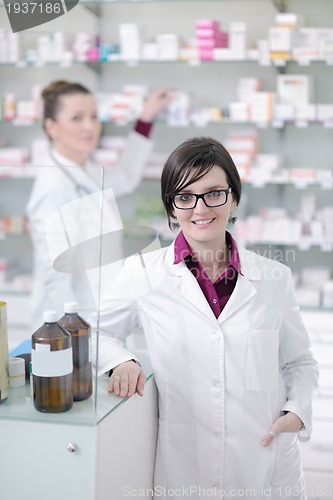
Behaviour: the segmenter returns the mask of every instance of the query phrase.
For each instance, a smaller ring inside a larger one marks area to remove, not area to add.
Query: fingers
[[[146,380],[146,376],[142,370],[141,371],[138,378],[136,388],[138,395],[143,396],[144,387]]]
[[[158,100],[165,99],[169,100],[173,98],[175,94],[176,90],[171,88],[158,88],[160,89],[153,90],[148,98],[156,99]]]
[[[285,429],[285,416],[280,416],[275,421],[271,427],[269,431],[264,437],[261,442],[261,446],[265,447],[269,446],[272,442],[278,435],[279,433],[284,431]]]
[[[175,97],[177,92],[175,89],[166,88],[164,89],[160,89],[158,95],[160,103],[160,106],[164,107],[172,101]]]
[[[128,362],[118,366],[114,371],[112,375],[109,379],[108,390],[109,393],[113,393],[117,396],[122,398],[126,397],[128,398],[132,396],[136,392],[141,396],[143,395],[143,391],[146,377],[143,371],[140,366],[132,362]]]
[[[128,374],[123,374],[125,375],[122,375],[119,381],[119,388],[116,393],[116,395],[122,398],[126,397],[128,393],[129,389],[129,379]]]
[[[124,398],[126,396],[130,393],[129,382],[129,378],[126,372],[125,374],[119,375],[112,375],[109,380],[109,383],[108,392],[112,393],[112,392],[117,396]]]
[[[261,442],[261,446],[264,447],[266,447],[270,445],[273,440],[277,437],[277,435],[274,431],[270,430],[268,434],[265,435]]]
[[[154,120],[157,116],[171,101],[174,97],[175,93],[174,89],[166,88],[160,88],[152,91],[148,96],[145,102],[144,107],[141,113],[140,118],[141,120],[150,122]]]
[[[276,437],[282,432],[299,432],[303,426],[303,422],[301,420],[297,415],[292,412],[288,412],[278,418],[273,424],[269,432],[264,437],[261,442],[261,446],[265,447],[269,446]]]
[[[120,393],[121,377],[118,375],[113,374],[109,379],[109,381],[108,392],[112,393],[112,391],[115,395],[119,395]]]

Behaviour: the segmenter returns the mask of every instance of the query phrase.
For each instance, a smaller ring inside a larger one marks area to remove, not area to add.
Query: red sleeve
[[[149,137],[153,126],[153,123],[151,122],[146,122],[139,119],[138,119],[135,125],[134,130],[140,134],[146,137]]]

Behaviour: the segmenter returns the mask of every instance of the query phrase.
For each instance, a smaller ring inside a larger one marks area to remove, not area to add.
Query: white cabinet
[[[0,462],[1,478],[1,497],[12,500],[19,500],[27,496],[36,500],[59,500],[60,498],[76,500],[106,500],[123,498],[125,490],[132,493],[141,489],[147,491],[152,488],[157,428],[157,398],[155,382],[146,363],[148,379],[143,397],[134,396],[128,400],[122,400],[106,393],[107,379],[102,377],[99,381],[98,388],[97,405],[95,409],[92,399],[76,403],[69,412],[55,415],[38,413],[33,409],[30,395],[29,386],[17,389],[11,389],[8,401],[0,406],[1,446]]]

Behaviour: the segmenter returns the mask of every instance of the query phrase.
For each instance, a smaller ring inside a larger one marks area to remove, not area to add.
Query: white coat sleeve
[[[34,243],[36,258],[36,265],[38,266],[38,270],[37,274],[39,279],[38,285],[48,299],[50,304],[54,304],[54,308],[61,312],[63,308],[64,296],[67,301],[75,300],[75,296],[72,287],[72,274],[68,273],[62,273],[55,270],[52,265],[49,254],[49,250],[46,241],[44,227],[44,223],[45,221],[36,217],[35,219],[30,221],[32,237]]]
[[[318,382],[319,374],[318,365],[310,349],[311,345],[308,334],[301,317],[299,309],[297,305],[292,283],[291,273],[288,268],[288,280],[285,298],[283,319],[281,327],[280,350],[280,369],[284,380],[287,393],[287,401],[281,410],[294,412],[304,423],[305,429],[300,432],[299,439],[305,441],[309,439],[312,431],[312,405],[318,389]]]
[[[119,197],[133,192],[139,185],[143,175],[144,169],[153,147],[153,143],[150,139],[135,131],[131,131],[128,136],[125,148],[121,157],[119,164],[113,167],[105,168],[105,177],[104,182],[106,188],[112,188],[116,197]]]
[[[130,277],[125,265],[120,272],[112,284],[106,296],[101,305],[100,312],[96,312],[89,320],[92,326],[92,341],[93,363],[96,367],[98,376],[107,372],[119,364],[129,360],[137,358],[125,347],[126,338],[139,323],[138,318],[137,304],[131,289]]]
[[[64,297],[68,301],[75,300],[72,283],[73,279],[72,274],[68,273],[60,273],[53,268],[46,239],[45,228],[45,221],[47,217],[52,211],[57,209],[69,201],[66,195],[66,190],[61,186],[54,185],[53,189],[44,185],[45,177],[43,176],[36,180],[29,203],[27,207],[27,215],[29,222],[34,251],[34,284],[32,306],[32,324],[34,329],[38,328],[42,321],[42,313],[45,307],[56,309],[60,312],[63,310]]]

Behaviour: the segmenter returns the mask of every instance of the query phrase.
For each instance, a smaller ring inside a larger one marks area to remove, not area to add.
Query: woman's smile
[[[210,226],[211,224],[215,219],[216,218],[212,218],[208,219],[204,219],[192,221],[193,223],[194,224],[198,226],[203,228],[206,227]]]

